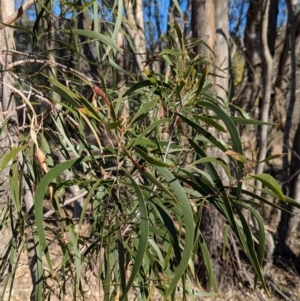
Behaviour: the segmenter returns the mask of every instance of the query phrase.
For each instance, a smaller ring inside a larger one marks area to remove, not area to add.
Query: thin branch
[[[25,11],[32,5],[36,2],[38,1],[36,0],[29,0],[26,2],[17,10],[11,15],[4,20],[2,24],[0,24],[0,30],[4,28],[6,24],[7,25],[12,24],[14,22],[19,18],[20,18]]]
[[[69,204],[74,202],[83,197],[87,194],[89,193],[86,191],[82,193],[67,200],[62,204],[59,206],[62,208]],[[52,210],[50,210],[44,214],[44,218],[48,218],[49,217],[56,212],[55,211],[53,208]]]
[[[72,68],[71,68],[59,63],[47,60],[47,59],[38,58],[31,54],[28,54],[12,50],[3,50],[2,53],[6,53],[14,55],[20,55],[29,57],[29,59],[25,59],[13,62],[13,63],[7,65],[8,70],[20,65],[23,65],[29,63],[36,63],[48,65],[57,67],[66,72],[72,73],[82,78],[88,82],[89,83],[90,83],[95,80],[93,80],[84,74]]]

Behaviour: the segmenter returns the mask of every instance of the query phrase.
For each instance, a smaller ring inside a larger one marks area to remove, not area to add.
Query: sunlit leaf
[[[0,161],[0,172],[6,167],[11,160],[15,159],[18,153],[26,148],[26,146],[19,146],[21,147],[14,148],[9,152],[2,157]]]
[[[261,182],[272,191],[277,195],[280,200],[285,201],[286,198],[282,191],[280,186],[278,183],[271,175],[267,174],[260,174],[258,175],[250,175],[249,178],[253,178]]]

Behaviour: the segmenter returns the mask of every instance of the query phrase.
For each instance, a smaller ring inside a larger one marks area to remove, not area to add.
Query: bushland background
[[[300,296],[299,236],[300,150],[299,65],[300,18],[299,1],[254,0],[116,1],[26,1],[0,0],[1,34],[0,40],[1,62],[1,181],[1,249],[1,300],[41,299],[53,298],[118,300],[122,298],[157,299],[164,297],[200,299],[204,296],[235,300],[266,300],[268,289],[272,300],[298,300]],[[187,204],[167,206],[172,194],[159,184],[169,181],[170,173],[154,170],[154,180],[145,170],[145,161],[150,167],[169,168],[176,178],[175,198],[180,199],[183,190],[193,205],[187,210]],[[233,196],[227,208],[226,197],[241,187],[252,193],[240,199]],[[230,117],[230,122],[214,107],[201,105],[202,100],[214,104]],[[234,136],[228,126],[235,122],[240,137]],[[143,206],[145,199],[156,198],[154,207]],[[191,217],[195,223],[189,225],[182,215]],[[222,183],[224,191],[215,183],[214,174]],[[252,208],[262,218],[264,227],[253,213]],[[85,156],[92,158],[87,162],[75,161]],[[203,180],[193,177],[190,166]],[[259,280],[256,291],[252,290],[256,282],[255,273]],[[145,233],[149,240],[138,243]],[[176,165],[183,168],[184,173],[174,169]],[[196,235],[192,243],[188,237]],[[244,152],[238,152],[240,144]],[[200,173],[208,169],[208,174]]]

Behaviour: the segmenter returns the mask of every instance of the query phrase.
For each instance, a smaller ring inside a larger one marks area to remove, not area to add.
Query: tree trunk
[[[208,46],[212,49],[214,49],[215,43],[216,28],[215,19],[215,0],[192,0],[192,22],[191,20],[193,36],[199,39],[204,39]],[[205,57],[209,58],[212,54],[210,50],[206,47],[200,44],[196,48],[196,54],[200,53]]]
[[[223,0],[215,0],[216,8],[215,6],[216,11],[215,13],[216,17],[215,19],[216,23],[215,48],[215,56],[216,54],[214,64],[224,70],[220,71],[219,69],[215,68],[214,72],[217,76],[214,77],[215,87],[218,96],[222,101],[226,102],[228,98],[229,82],[229,71],[228,73],[230,55],[229,50],[229,42],[228,19],[228,2]]]
[[[279,69],[279,74],[285,75],[285,78],[289,77],[289,81],[290,85],[285,84],[283,77],[278,78],[278,86],[284,89],[282,92],[286,100],[289,94],[289,100],[285,101],[286,105],[286,118],[284,126],[283,145],[283,152],[289,154],[283,158],[282,175],[284,183],[282,188],[284,193],[294,198],[299,198],[299,193],[297,189],[299,186],[298,165],[299,167],[299,140],[300,134],[299,123],[300,119],[299,112],[299,101],[296,102],[296,51],[295,47],[299,40],[299,31],[300,27],[299,18],[299,14],[295,16],[296,5],[290,0],[286,1],[288,7],[289,17],[289,24],[287,31],[286,39],[283,51],[280,60],[281,65]],[[293,212],[293,219],[290,213],[283,211],[278,228],[278,240],[277,253],[282,257],[286,259],[295,259],[296,255],[299,255],[299,246],[295,240],[296,230],[300,222],[299,213],[299,209],[291,208],[283,203],[282,207]],[[298,127],[295,134],[295,126]]]
[[[19,142],[19,125],[14,94],[11,88],[14,84],[10,72],[5,71],[10,63],[12,63],[12,55],[4,51],[14,49],[13,29],[6,26],[0,30],[0,67],[3,72],[1,72],[0,87],[0,122],[1,126],[0,141],[0,159],[12,149],[17,147]],[[11,162],[0,173],[1,190],[0,199],[0,211],[7,213],[3,216],[1,213],[1,220],[2,228],[0,232],[0,258],[8,263],[9,257],[18,250],[11,250],[5,258],[4,254],[9,247],[16,248],[11,244],[15,244],[17,239],[14,233],[19,230],[14,228],[19,217],[11,201],[10,192],[9,181]],[[24,179],[24,174],[26,170],[23,165],[23,158],[21,154],[17,159],[19,166],[19,177],[22,187],[22,200],[25,205],[25,209],[27,214],[33,205],[33,199],[32,192],[29,188],[27,183]],[[26,237],[26,244],[28,252],[28,256],[32,281],[35,281],[35,251],[33,242],[31,237]],[[15,12],[14,5],[14,0],[0,0],[0,21],[5,20]],[[17,267],[11,266],[12,270]],[[5,222],[5,217],[8,220]]]
[[[300,203],[300,160],[299,156],[300,152],[300,123],[299,121],[297,130],[295,135],[292,149],[291,168],[290,177],[291,179],[289,187],[290,192],[289,196],[299,203]],[[286,232],[284,236],[282,237],[287,245],[296,256],[300,259],[299,242],[299,230],[298,232],[300,221],[300,209],[294,207],[292,210],[292,215],[285,212],[284,214],[287,215],[288,225],[287,229],[285,226]],[[283,215],[282,215],[283,222],[285,219]],[[278,228],[280,232],[280,225]],[[298,265],[298,271],[300,267]]]
[[[262,102],[260,106],[260,120],[264,122],[269,122],[269,117],[270,103],[271,99],[272,83],[273,61],[269,48],[268,43],[268,30],[269,10],[270,0],[266,0],[262,2],[261,13],[262,11],[261,30],[260,36],[261,40],[262,55],[263,79],[262,90],[263,94],[262,98]],[[268,125],[263,125],[258,128],[258,163],[266,158],[267,151],[268,131]],[[261,174],[264,168],[264,163],[257,164],[256,173]],[[262,183],[258,180],[255,185],[259,188],[262,188]],[[257,196],[261,194],[261,191],[258,189],[256,192]]]
[[[217,95],[221,102],[226,102],[228,93],[229,79],[228,68],[229,64],[228,25],[228,2],[220,0],[212,0],[208,1],[198,0],[192,0],[192,24],[193,36],[200,39],[206,37],[206,42],[210,48],[215,52],[215,59],[214,63],[219,67],[225,70],[221,71],[216,69],[213,71],[222,77],[214,77],[214,88]],[[222,254],[222,246],[225,224],[222,216],[212,205],[208,204],[204,209],[203,216],[201,222],[200,228],[210,253],[214,272],[218,285],[221,290],[227,290],[232,286],[234,277],[234,271],[228,257],[223,259]],[[207,287],[208,283],[208,274],[202,270],[203,264],[201,254],[199,254],[199,267],[202,269],[198,271],[199,278],[203,285]],[[199,44],[196,51],[209,59],[213,54],[206,47]],[[228,179],[223,170],[217,166],[215,166],[220,177],[225,185]],[[226,159],[220,151],[215,149],[208,155],[219,157]],[[212,134],[216,136],[219,134],[215,132]]]
[[[145,32],[144,28],[143,1],[139,0],[134,1],[132,0],[124,0],[124,6],[126,11],[126,15],[129,22],[124,24],[125,27],[133,43],[134,47],[136,64],[139,72],[142,72],[144,65],[147,60],[147,53]]]
[[[18,140],[18,120],[17,118],[15,100],[11,88],[8,86],[13,86],[13,81],[9,72],[5,72],[7,65],[11,63],[12,59],[11,55],[5,52],[5,50],[13,49],[14,42],[13,39],[13,28],[5,27],[0,30],[0,66],[1,70],[0,87],[0,122],[1,128],[4,127],[0,134],[0,159],[13,148],[17,146]],[[9,191],[9,182],[8,184],[10,164],[8,164],[0,174],[1,191],[0,194],[0,211],[4,212],[9,209],[10,202]],[[0,258],[3,256],[9,242],[12,237],[12,235],[9,222],[4,224],[0,232]],[[0,0],[0,21],[4,20],[14,12],[14,0]]]

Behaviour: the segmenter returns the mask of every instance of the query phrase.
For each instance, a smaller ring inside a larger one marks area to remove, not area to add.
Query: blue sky
[[[240,36],[243,36],[245,27],[246,20],[246,16],[248,8],[247,0],[228,0],[229,6],[229,17],[230,21],[229,26],[230,31]],[[144,18],[146,25],[153,29],[155,31],[157,27],[155,23],[149,14],[155,14],[155,4],[157,3],[159,15],[160,15],[160,22],[159,26],[162,33],[166,32],[167,28],[168,13],[170,6],[172,0],[156,0],[147,1],[144,0],[144,9],[145,11]],[[280,0],[279,13],[277,23],[279,26],[285,24],[287,19],[287,16],[285,0]],[[54,10],[56,15],[59,15],[60,9],[59,0],[54,0]],[[35,11],[33,6],[32,9],[28,10],[27,13],[28,17],[33,20],[35,19]],[[178,0],[184,13],[187,9],[187,0]],[[23,0],[16,0],[16,6],[19,7]],[[158,38],[157,33],[158,32],[154,32],[153,34],[155,38]],[[88,0],[85,2],[92,2],[92,0]],[[99,1],[99,2],[101,6],[101,1]],[[72,0],[69,1],[72,3]]]

